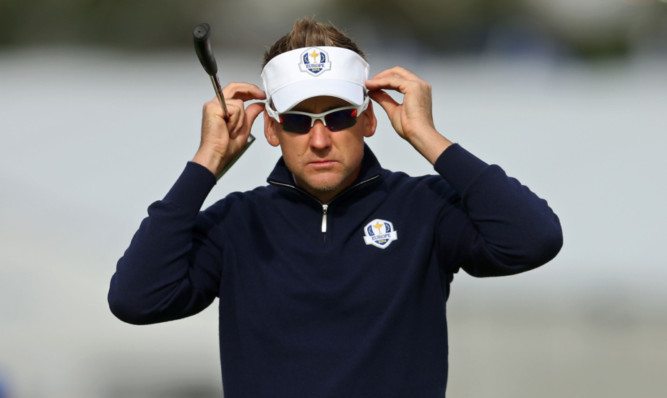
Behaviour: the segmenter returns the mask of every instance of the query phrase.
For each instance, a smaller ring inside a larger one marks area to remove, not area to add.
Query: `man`
[[[225,397],[444,397],[447,380],[448,354],[445,304],[453,276],[461,268],[475,276],[508,275],[532,269],[554,258],[563,243],[558,219],[545,202],[497,167],[488,165],[438,133],[433,123],[430,86],[411,72],[397,66],[368,79],[368,66],[357,46],[333,27],[302,19],[267,52],[262,77],[265,91],[249,83],[232,83],[224,89],[231,118],[226,121],[216,100],[205,104],[200,148],[164,199],[151,205],[128,250],[119,262],[109,292],[110,308],[122,321],[139,324],[162,322],[196,314],[219,297],[221,364]],[[264,136],[271,145],[280,147],[282,154],[266,185],[244,193],[233,193],[204,211],[199,210],[224,166],[240,151],[257,116],[264,111]],[[376,133],[375,112],[371,98],[387,113],[396,132],[433,164],[438,175],[415,178],[383,169],[363,139]],[[403,93],[403,103],[396,102],[385,90]]]

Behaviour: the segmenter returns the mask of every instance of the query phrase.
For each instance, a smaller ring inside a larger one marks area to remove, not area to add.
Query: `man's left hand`
[[[435,128],[432,113],[432,102],[431,85],[411,72],[401,67],[395,67],[381,72],[366,82],[370,97],[382,107],[388,115],[393,127],[400,136],[409,142],[433,164],[438,156],[452,143],[440,134]],[[397,102],[387,93],[382,90],[392,90],[397,91],[404,95],[402,104]]]

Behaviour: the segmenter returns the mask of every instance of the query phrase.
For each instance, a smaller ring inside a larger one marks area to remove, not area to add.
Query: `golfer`
[[[446,304],[454,276],[460,269],[477,277],[509,275],[533,269],[551,260],[562,247],[562,234],[558,218],[544,201],[496,165],[489,165],[439,133],[433,122],[430,85],[409,71],[397,66],[369,78],[369,67],[360,48],[333,26],[303,19],[266,52],[262,74],[263,89],[250,83],[231,83],[223,89],[230,115],[226,122],[217,99],[204,105],[200,148],[163,199],[153,203],[118,265],[110,284],[109,305],[115,316],[128,323],[145,324],[169,321],[196,314],[219,298],[219,333],[222,376],[225,398],[363,397],[438,398],[445,396],[448,367],[448,349]],[[206,209],[200,209],[223,168],[242,148],[256,119],[262,113],[266,140],[283,153],[265,184],[251,191],[231,194]],[[396,133],[435,167],[433,175],[414,177],[384,169],[364,140],[376,133],[378,113],[386,113]],[[399,103],[388,94],[393,91],[404,95]]]

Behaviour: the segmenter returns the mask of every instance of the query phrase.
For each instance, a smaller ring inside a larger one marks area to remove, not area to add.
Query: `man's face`
[[[265,135],[269,143],[274,146],[280,145],[284,161],[295,177],[297,185],[318,198],[322,203],[327,203],[356,179],[360,170],[364,147],[364,137],[372,136],[377,126],[371,103],[368,108],[358,117],[355,125],[347,129],[331,132],[319,119],[307,133],[301,134],[284,131],[279,123],[265,114]],[[333,109],[351,105],[340,99],[332,97],[314,97],[301,102],[292,110],[313,113],[321,113]]]

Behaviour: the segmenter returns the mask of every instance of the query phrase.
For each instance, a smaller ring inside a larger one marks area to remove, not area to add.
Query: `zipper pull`
[[[327,231],[327,216],[328,204],[322,204],[323,215],[321,227],[321,231],[322,233],[326,233]]]

